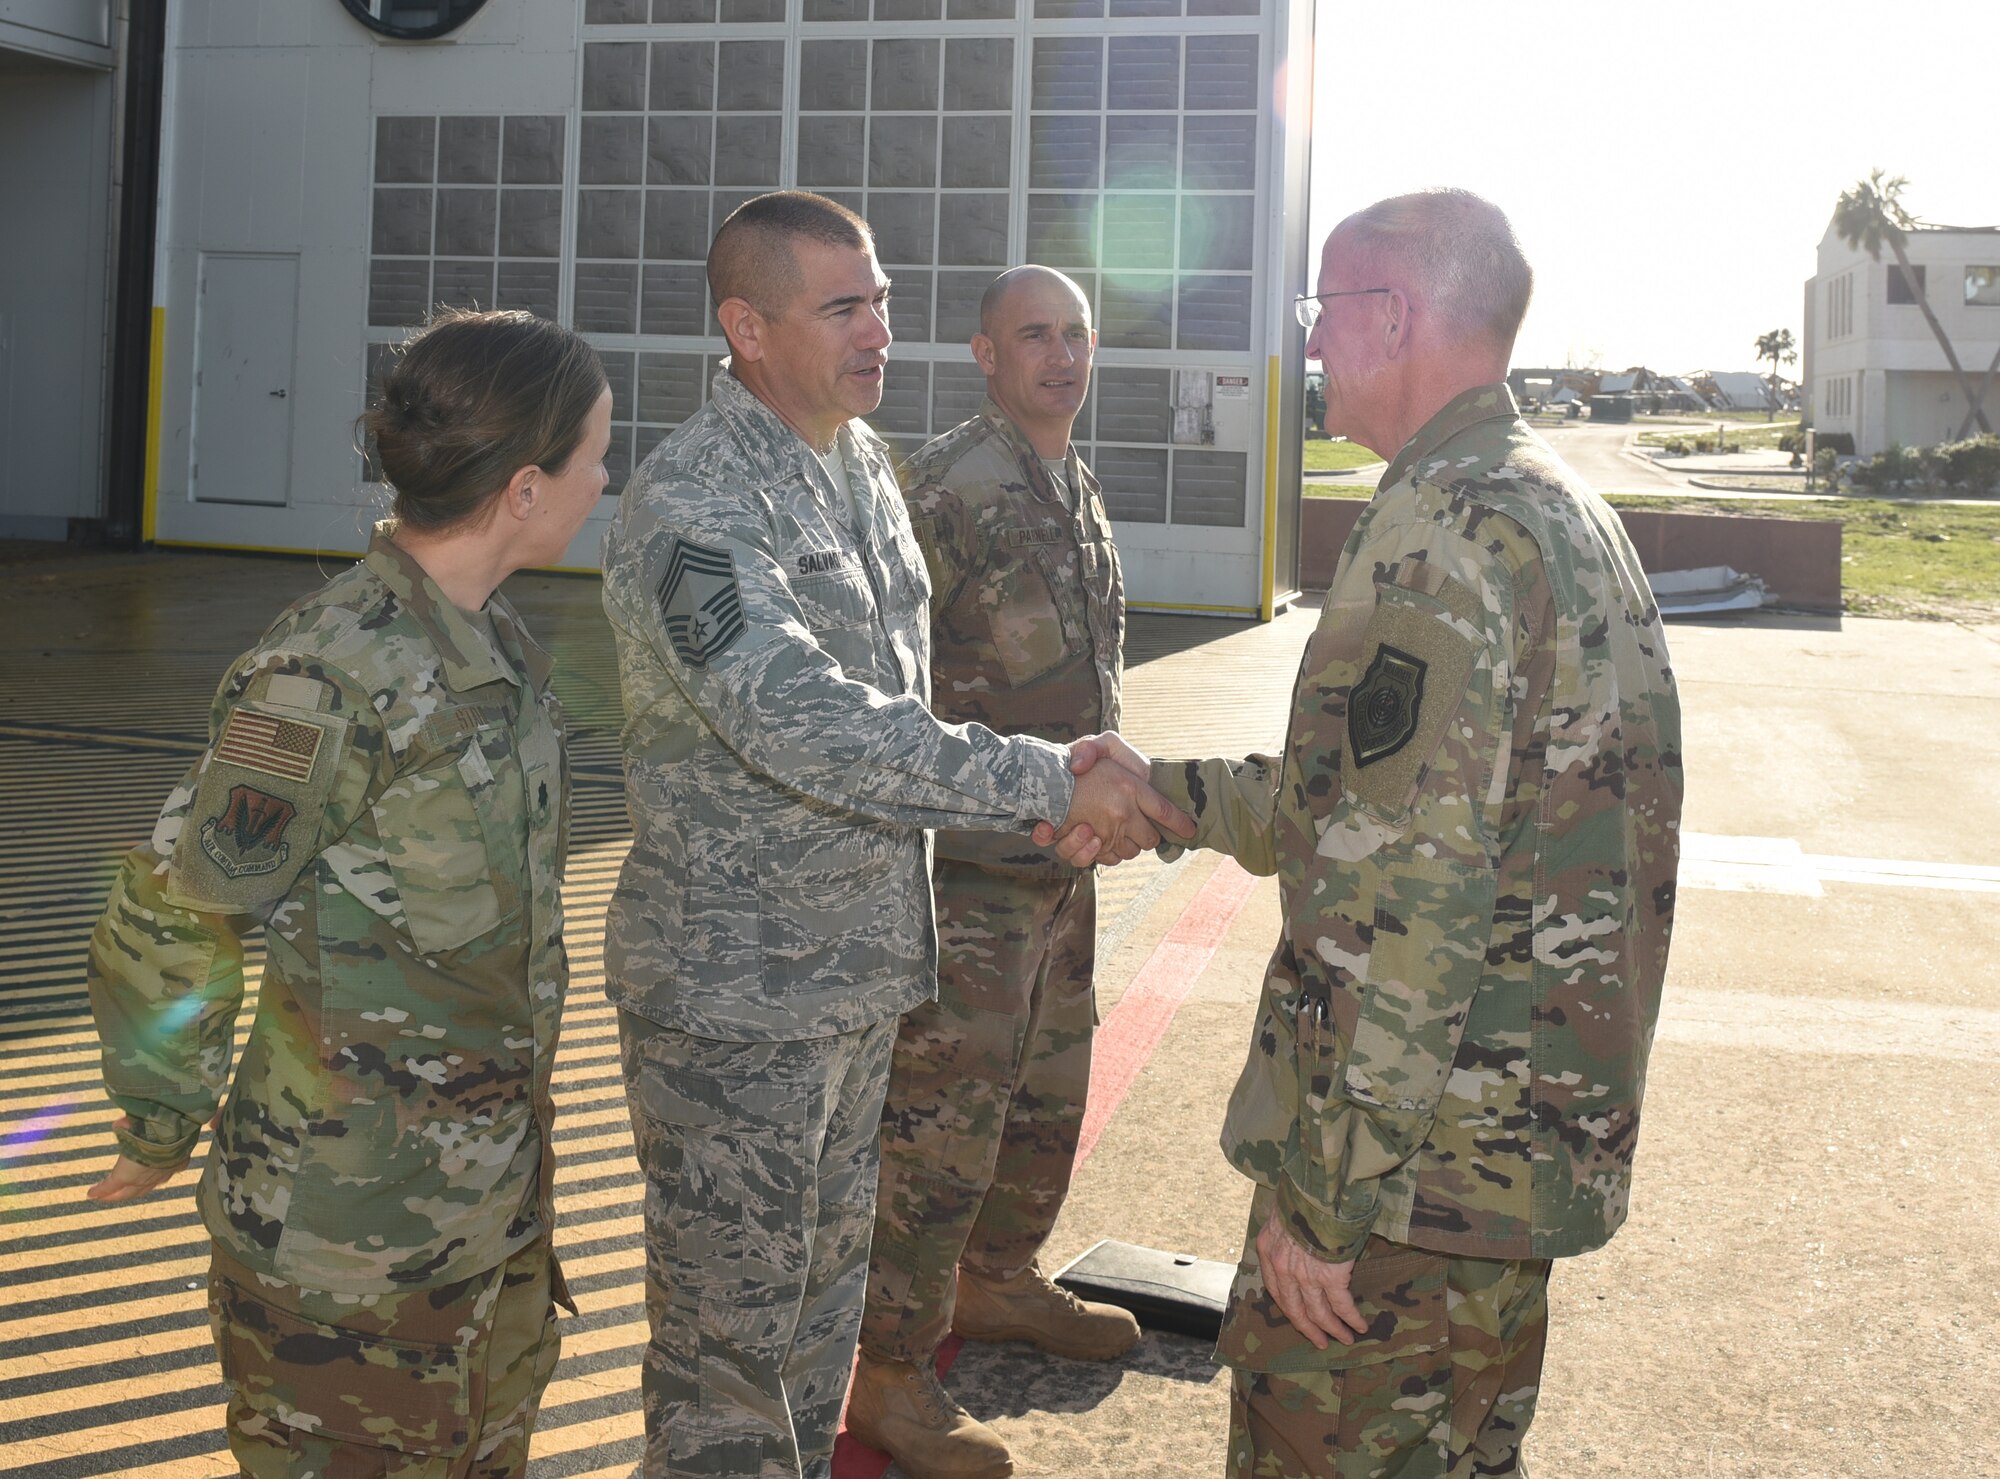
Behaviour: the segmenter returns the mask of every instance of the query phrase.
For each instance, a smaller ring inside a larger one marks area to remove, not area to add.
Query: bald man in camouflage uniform
[[[664,441],[635,472],[605,546],[604,603],[616,635],[626,713],[626,778],[635,836],[606,924],[607,993],[619,1009],[626,1082],[647,1196],[646,1476],[825,1476],[854,1354],[874,1208],[878,1129],[897,1017],[935,994],[935,947],[925,828],[955,826],[1024,833],[1037,819],[1131,809],[1146,788],[1116,795],[1071,778],[1064,746],[935,721],[929,713],[929,584],[884,444],[856,419],[877,404],[888,344],[887,290],[865,222],[823,197],[782,191],[739,206],[710,248],[709,286],[732,350],[704,408]]]
[[[882,1173],[850,1430],[892,1453],[912,1479],[1004,1474],[1010,1470],[1002,1440],[947,1398],[929,1374],[936,1348],[951,1329],[976,1339],[1024,1339],[1065,1357],[1110,1360],[1137,1342],[1138,1325],[1124,1309],[1083,1303],[1049,1283],[1036,1262],[1069,1186],[1089,1081],[1096,927],[1094,878],[1020,837],[949,830],[938,835],[933,879],[940,929],[939,999],[906,1015],[899,1033],[882,1131]],[[1122,575],[1098,484],[1068,438],[1089,383],[1095,340],[1087,299],[1065,275],[1032,265],[1004,273],[988,291],[972,348],[989,386],[980,414],[925,445],[900,471],[931,579],[932,707],[938,717],[1061,742],[1119,723],[1124,607]]]
[[[1627,1217],[1640,1102],[1671,932],[1682,791],[1678,702],[1657,609],[1621,522],[1522,421],[1502,378],[1532,280],[1503,215],[1479,198],[1448,190],[1384,201],[1341,224],[1326,246],[1308,350],[1328,368],[1328,427],[1394,458],[1347,544],[1300,671],[1284,752],[1271,758],[1154,762],[1154,781],[1197,816],[1197,841],[1280,879],[1283,925],[1222,1139],[1226,1153],[1256,1184],[1248,1237],[1218,1352],[1234,1371],[1229,1470],[1234,1479],[1434,1479],[1517,1474],[1543,1362],[1550,1260],[1600,1247]]]

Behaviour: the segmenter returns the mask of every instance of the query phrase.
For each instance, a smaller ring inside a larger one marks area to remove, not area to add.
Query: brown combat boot
[[[1124,1354],[1138,1342],[1141,1333],[1137,1321],[1128,1311],[1113,1305],[1084,1301],[1052,1283],[1036,1263],[1021,1274],[1007,1281],[991,1281],[960,1267],[952,1330],[965,1338],[986,1341],[1026,1341],[1049,1353],[1074,1359],[1108,1361]]]
[[[910,1479],[1006,1479],[1015,1472],[1008,1450],[998,1435],[959,1406],[945,1391],[930,1362],[914,1363],[875,1359],[864,1351],[860,1356],[847,1404],[846,1428],[857,1440],[888,1453]]]

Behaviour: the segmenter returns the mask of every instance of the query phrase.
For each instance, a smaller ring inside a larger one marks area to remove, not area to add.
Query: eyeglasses
[[[1300,296],[1294,302],[1296,321],[1308,331],[1314,328],[1321,314],[1322,300],[1351,296],[1380,295],[1390,293],[1394,290],[1384,287]]]

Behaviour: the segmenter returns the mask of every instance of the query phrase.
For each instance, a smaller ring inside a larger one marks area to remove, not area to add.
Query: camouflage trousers
[[[873,1356],[910,1361],[928,1359],[950,1329],[959,1264],[991,1277],[1006,1279],[1028,1267],[1050,1234],[1069,1187],[1088,1089],[1094,1021],[1095,883],[1090,873],[1059,879],[1012,877],[968,863],[938,860],[933,877],[940,947],[939,998],[902,1018],[882,1124],[882,1162],[861,1343]]]
[[[624,1075],[644,1189],[645,1293],[651,1336],[642,1363],[646,1479],[825,1479],[854,1360],[875,1194],[878,1125],[896,1023],[892,1019],[844,1034],[796,1041],[722,1041],[699,1038],[622,1011],[619,1016]]]
[[[209,1279],[210,1320],[228,1393],[227,1437],[242,1474],[250,1479],[522,1479],[540,1400],[558,1359],[555,1299],[567,1300],[547,1240],[539,1240],[493,1269],[452,1284],[387,1294],[345,1295],[302,1289],[253,1272],[217,1249]]]
[[[1318,1350],[1293,1328],[1262,1287],[1255,1242],[1273,1197],[1260,1186],[1218,1348],[1218,1359],[1233,1368],[1228,1479],[1495,1479],[1526,1474],[1519,1451],[1535,1410],[1546,1339],[1549,1260],[1497,1261],[1452,1256],[1372,1237],[1355,1265],[1351,1289],[1369,1330],[1352,1345]]]

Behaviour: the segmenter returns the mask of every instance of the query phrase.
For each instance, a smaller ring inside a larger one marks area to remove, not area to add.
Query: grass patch
[[[1700,513],[1843,521],[1843,608],[1852,614],[1934,620],[1991,620],[2000,615],[2000,508],[1896,503],[1865,499],[1801,501],[1612,495],[1608,501],[1617,506]]]
[[[1730,424],[1725,434],[1726,445],[1743,450],[1777,449],[1781,438],[1798,430],[1795,422],[1783,421],[1767,424],[1760,421],[1754,424]],[[1674,442],[1690,444],[1699,436],[1713,437],[1716,421],[1705,423],[1693,422],[1671,431],[1641,431],[1637,437],[1638,444],[1662,448]]]
[[[1732,410],[1701,412],[1670,412],[1640,415],[1637,419],[1639,424],[1709,426],[1718,421],[1744,423],[1766,424],[1767,411],[1761,410]],[[1798,421],[1798,412],[1781,412],[1777,414],[1775,425],[1783,426]]]
[[[1310,472],[1336,471],[1379,463],[1384,460],[1369,449],[1349,441],[1309,440],[1303,444],[1303,470]]]
[[[2000,506],[1898,503],[1867,499],[1769,500],[1613,494],[1606,500],[1614,506],[1673,512],[1839,521],[1843,522],[1843,609],[1851,614],[1912,619],[1992,621],[2000,618]],[[1305,496],[1368,499],[1376,490],[1357,484],[1308,484]]]

